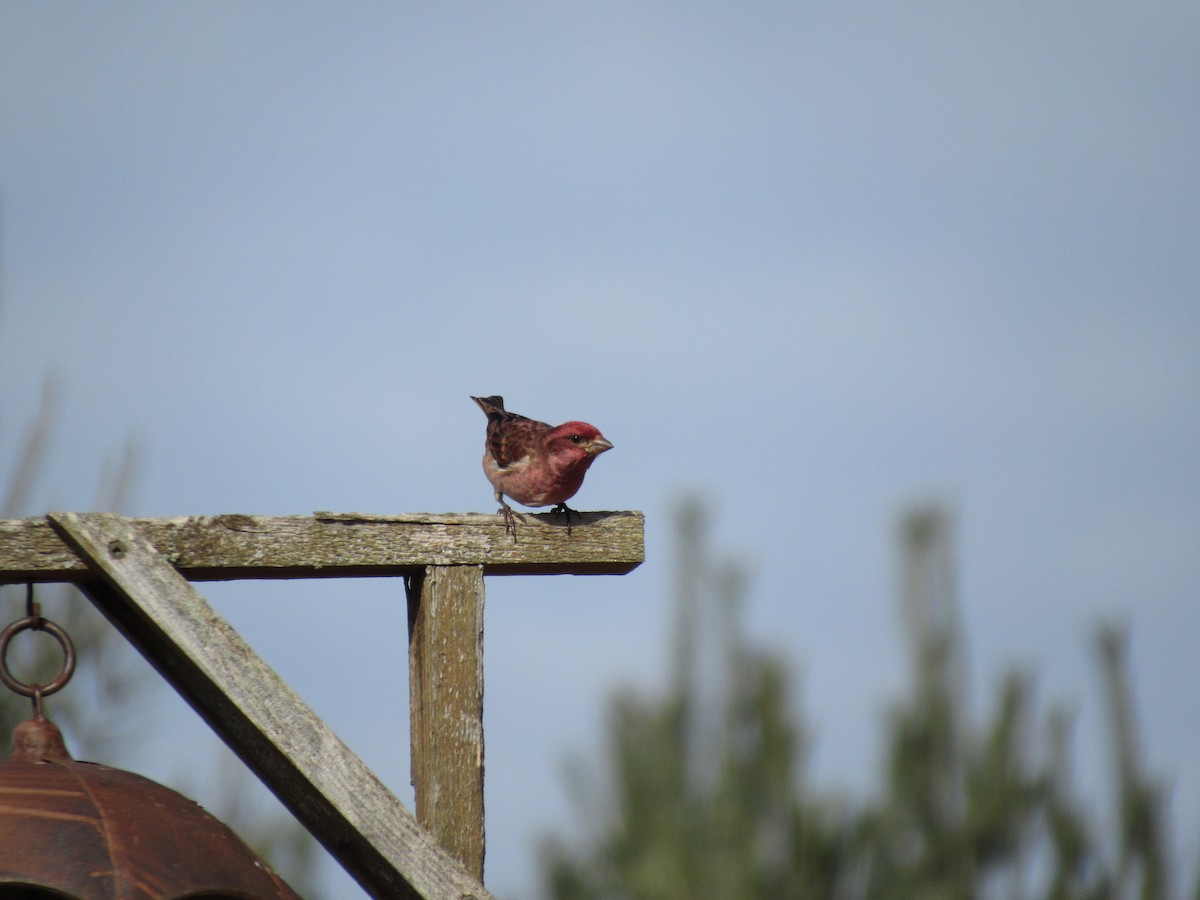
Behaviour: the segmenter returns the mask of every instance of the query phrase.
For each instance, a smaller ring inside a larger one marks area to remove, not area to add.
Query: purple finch
[[[471,397],[488,417],[483,465],[484,471],[493,488],[508,531],[516,535],[515,513],[503,498],[508,497],[525,506],[534,507],[554,506],[554,513],[566,513],[569,534],[571,509],[565,504],[580,488],[587,471],[597,455],[614,447],[593,425],[575,420],[555,427],[505,410],[502,396]]]

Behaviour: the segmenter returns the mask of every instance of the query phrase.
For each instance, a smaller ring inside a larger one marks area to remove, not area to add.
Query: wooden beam
[[[479,880],[483,880],[484,848],[484,792],[483,673],[484,573],[480,566],[429,566],[423,574],[408,579],[411,746],[412,775],[418,821]]]
[[[550,514],[524,514],[515,539],[505,532],[500,516],[479,514],[407,514],[391,516],[324,512],[311,516],[277,517],[231,515],[130,519],[130,523],[186,578],[193,581],[251,579],[396,576],[420,573],[428,565],[482,566],[486,575],[549,574],[625,574],[644,561],[644,516],[639,512],[590,512],[573,521],[570,535],[564,518]],[[0,584],[26,582],[87,582],[97,576],[43,517],[0,521]]]
[[[396,798],[253,651],[172,566],[133,522],[111,515],[65,513],[47,517],[70,550],[84,560],[95,577],[81,584],[96,604],[364,888],[374,897],[435,900],[487,899],[492,896],[420,826]]]

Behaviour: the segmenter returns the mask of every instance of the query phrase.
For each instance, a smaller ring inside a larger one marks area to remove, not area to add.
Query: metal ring
[[[74,672],[76,660],[75,651],[72,641],[65,631],[53,622],[37,616],[26,616],[11,623],[0,632],[0,681],[13,692],[26,697],[32,698],[48,696],[62,689],[70,680]],[[64,661],[59,675],[54,679],[44,684],[26,684],[14,678],[8,668],[7,653],[9,643],[15,635],[26,630],[45,631],[55,638],[64,654]]]

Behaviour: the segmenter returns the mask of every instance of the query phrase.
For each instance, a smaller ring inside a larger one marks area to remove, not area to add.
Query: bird
[[[506,410],[502,396],[494,395],[485,397],[471,397],[488,418],[483,459],[484,473],[493,487],[495,499],[501,504],[499,514],[503,516],[506,530],[516,538],[516,514],[505,500],[506,496],[524,506],[535,508],[553,505],[553,512],[567,515],[568,535],[571,528],[570,514],[579,514],[565,505],[581,487],[585,474],[598,455],[614,447],[594,425],[579,421],[569,421],[556,427]]]

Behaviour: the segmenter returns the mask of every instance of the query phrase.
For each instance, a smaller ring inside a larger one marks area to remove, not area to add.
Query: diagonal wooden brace
[[[97,577],[81,585],[102,613],[109,618],[360,884],[371,896],[439,900],[487,900],[492,896],[414,818],[395,797],[205,601],[129,520],[113,515],[64,513],[47,516],[57,533]]]

